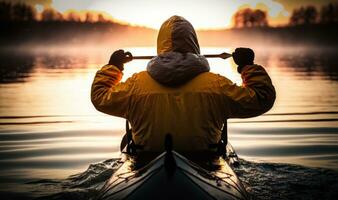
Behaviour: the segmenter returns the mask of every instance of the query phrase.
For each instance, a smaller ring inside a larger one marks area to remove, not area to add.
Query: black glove
[[[126,63],[132,60],[132,54],[129,52],[124,52],[124,50],[120,50],[122,49],[115,51],[111,56],[108,64],[113,65],[117,67],[122,71],[124,70],[124,63]]]
[[[248,48],[236,48],[232,55],[234,61],[238,66],[237,70],[240,74],[242,70],[246,65],[252,65],[254,62],[254,56],[255,58],[254,51],[252,49]]]

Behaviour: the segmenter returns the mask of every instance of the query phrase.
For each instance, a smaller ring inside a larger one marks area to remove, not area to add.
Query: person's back
[[[267,73],[261,66],[253,65],[253,52],[245,49],[237,49],[233,55],[236,63],[236,57],[243,80],[243,86],[239,87],[225,77],[209,72],[209,65],[206,59],[200,53],[197,37],[191,24],[183,18],[174,15],[162,25],[158,38],[158,56],[150,61],[146,71],[135,74],[124,83],[119,83],[122,76],[121,69],[123,69],[123,59],[117,59],[119,54],[125,56],[124,52],[116,52],[111,58],[110,65],[104,66],[96,75],[92,88],[92,102],[99,111],[128,119],[132,126],[134,142],[147,151],[162,151],[164,136],[169,133],[173,136],[174,149],[178,151],[201,151],[208,150],[210,144],[215,144],[220,140],[223,123],[229,118],[237,118],[257,116],[265,112],[271,108],[275,99],[275,90]]]

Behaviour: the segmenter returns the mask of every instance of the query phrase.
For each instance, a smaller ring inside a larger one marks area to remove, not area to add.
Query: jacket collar
[[[204,56],[196,54],[190,53],[168,52],[159,55],[154,58],[149,62],[147,66],[147,70],[151,77],[163,85],[173,87],[181,85],[185,83],[200,74],[204,72],[210,71],[209,63]]]

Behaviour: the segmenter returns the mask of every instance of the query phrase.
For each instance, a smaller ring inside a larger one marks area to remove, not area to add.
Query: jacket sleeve
[[[91,100],[94,106],[98,111],[111,115],[126,118],[127,116],[130,99],[132,92],[133,86],[134,86],[132,77],[125,82],[120,82],[122,78],[123,73],[116,67],[112,65],[107,65],[97,72],[91,87]]]
[[[263,67],[258,65],[247,65],[242,70],[241,75],[243,82],[242,86],[238,86],[234,84],[230,84],[223,83],[223,91],[225,91],[225,95],[228,109],[226,109],[230,111],[228,118],[241,118],[254,117],[262,114],[266,112],[271,109],[274,103],[276,96],[275,89],[269,76]]]

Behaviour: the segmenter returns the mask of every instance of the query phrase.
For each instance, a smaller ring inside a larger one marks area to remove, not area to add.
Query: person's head
[[[188,21],[182,17],[175,15],[166,20],[162,25],[159,31],[157,42],[157,54],[169,52],[192,53],[196,54],[200,54],[200,49],[195,30],[189,21]]]

